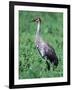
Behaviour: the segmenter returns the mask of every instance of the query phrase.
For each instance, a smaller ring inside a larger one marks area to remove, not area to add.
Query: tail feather
[[[58,64],[58,60],[57,55],[54,61],[54,64],[57,68]]]

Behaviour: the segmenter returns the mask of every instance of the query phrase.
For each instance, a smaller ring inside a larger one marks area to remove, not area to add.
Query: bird
[[[40,30],[42,29],[40,27],[41,26],[41,23],[42,21],[40,17],[38,17],[32,20],[33,22],[36,22],[37,25],[36,35],[35,35],[35,44],[39,52],[39,53],[43,59],[45,59],[47,65],[48,70],[50,70],[51,67],[50,67],[50,63],[51,63],[54,71],[54,66],[56,66],[57,67],[58,66],[58,57],[57,57],[55,50],[50,44],[45,42],[42,38],[41,36]],[[51,62],[49,63],[49,62]]]

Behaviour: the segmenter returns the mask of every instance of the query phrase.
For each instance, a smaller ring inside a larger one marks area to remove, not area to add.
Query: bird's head
[[[41,18],[38,17],[32,20],[34,22],[41,22]]]

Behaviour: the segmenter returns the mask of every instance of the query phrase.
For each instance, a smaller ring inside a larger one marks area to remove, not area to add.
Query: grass
[[[53,77],[62,77],[63,75],[63,13],[45,12],[39,12],[23,11],[19,11],[19,79],[37,78],[44,78],[48,77],[46,78]],[[35,38],[36,28],[36,24],[32,22],[32,18],[33,19],[37,17],[40,17],[42,19],[41,28],[41,35],[44,41],[48,42],[51,46],[52,45],[55,50],[56,53],[59,61],[58,67],[53,71],[50,70],[50,71],[47,69],[45,61],[40,55],[36,47],[35,46],[35,42],[34,44]]]

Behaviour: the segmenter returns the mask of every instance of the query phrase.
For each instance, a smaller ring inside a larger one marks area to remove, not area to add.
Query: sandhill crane
[[[48,69],[50,69],[50,65],[49,67],[50,64],[48,62],[49,60],[52,65],[57,67],[58,65],[58,59],[55,52],[54,48],[43,40],[40,35],[40,31],[41,19],[39,18],[37,18],[32,20],[37,23],[37,28],[35,40],[35,44],[39,52],[43,59],[44,58],[45,59],[48,66]]]

